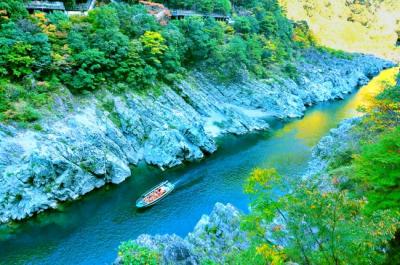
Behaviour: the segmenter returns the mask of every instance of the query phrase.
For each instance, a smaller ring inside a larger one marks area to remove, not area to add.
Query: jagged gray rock
[[[245,233],[240,230],[240,214],[238,210],[230,204],[224,205],[220,203],[216,203],[210,215],[203,215],[191,233],[184,239],[175,235],[155,235],[157,236],[143,235],[140,236],[134,241],[139,245],[150,249],[160,254],[161,258],[161,264],[170,265],[168,264],[181,265],[198,265],[206,258],[220,264],[224,264],[224,257],[223,253],[229,253],[236,250],[242,250],[248,247],[249,243],[247,242]],[[114,263],[115,265],[122,264],[123,261],[119,256]]]
[[[239,251],[249,247],[249,243],[246,239],[245,233],[240,228],[241,215],[237,209],[230,204],[224,205],[220,203],[216,203],[213,210],[209,216],[203,215],[202,217],[195,227],[192,233],[189,233],[185,240],[193,247],[194,253],[201,257],[206,257],[211,260],[224,265],[224,257],[221,253],[229,253],[236,250]]]
[[[229,204],[225,205],[217,202],[214,208],[210,215],[203,215],[195,227],[193,231],[184,238],[179,237],[175,235],[158,235],[152,236],[144,234],[139,236],[135,241],[138,245],[146,247],[159,253],[162,258],[162,264],[183,264],[198,265],[203,260],[209,260],[219,264],[226,264],[224,259],[226,254],[246,249],[251,245],[245,233],[240,228],[241,215],[235,207]],[[356,117],[342,121],[338,127],[330,130],[329,134],[323,137],[313,149],[312,154],[312,158],[309,163],[308,171],[303,178],[306,179],[314,176],[318,176],[316,180],[320,183],[322,189],[331,189],[330,177],[325,176],[326,168],[329,162],[337,156],[349,150],[357,149],[360,135],[352,129],[361,121],[361,117]],[[273,222],[267,225],[267,230],[266,237],[269,241],[282,246],[287,244],[284,238],[276,239],[271,231],[277,226],[284,227],[284,221],[280,218],[275,218]],[[113,264],[118,265],[123,262],[119,256]],[[287,264],[296,264],[288,262]]]
[[[355,152],[359,149],[360,132],[354,130],[354,127],[361,122],[362,118],[360,117],[353,117],[355,118],[346,119],[341,122],[337,128],[331,129],[328,135],[324,136],[313,149],[312,153],[312,157],[309,163],[307,171],[303,178],[308,181],[312,181],[317,184],[321,190],[334,190],[335,188],[332,182],[332,177],[328,173],[328,167],[331,162],[336,160],[337,157],[343,157],[348,156]],[[347,178],[343,167],[341,172],[335,172],[336,181],[345,182]]]
[[[361,117],[356,117],[354,118],[346,119],[341,122],[337,128],[334,128],[329,131],[328,135],[324,136],[319,142],[313,149],[312,154],[312,158],[309,163],[309,175],[314,175],[325,170],[327,165],[333,159],[337,156],[349,150],[355,150],[358,146],[360,134],[352,131],[355,125],[359,124],[361,120]]]
[[[215,137],[225,133],[243,134],[250,131],[268,129],[270,119],[300,117],[304,114],[305,107],[323,101],[342,98],[385,68],[393,65],[389,62],[365,55],[355,55],[351,60],[336,58],[320,52],[309,51],[297,65],[299,76],[296,81],[282,76],[267,80],[248,80],[238,83],[222,85],[215,82],[200,73],[192,73],[175,88],[164,86],[157,95],[153,92],[144,95],[131,92],[117,95],[102,91],[103,95],[96,97],[76,98],[69,94],[63,99],[57,97],[58,115],[49,116],[42,121],[43,131],[36,131],[16,128],[11,125],[0,124],[0,223],[22,219],[49,208],[57,207],[57,202],[74,199],[107,183],[120,183],[131,175],[129,165],[136,165],[140,160],[161,167],[172,167],[187,161],[199,159],[216,150]],[[112,109],[101,107],[105,101],[110,102]],[[72,106],[73,110],[67,113],[68,106]]]

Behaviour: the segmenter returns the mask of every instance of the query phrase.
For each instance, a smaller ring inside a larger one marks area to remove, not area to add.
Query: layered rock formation
[[[299,75],[296,81],[286,77],[281,76],[268,80],[249,80],[238,83],[224,85],[216,83],[199,73],[193,73],[175,87],[162,87],[158,93],[152,92],[146,94],[128,93],[113,95],[107,92],[101,95],[78,98],[71,96],[68,102],[60,101],[58,109],[60,115],[46,118],[42,123],[43,130],[37,131],[16,128],[10,125],[0,125],[0,222],[18,220],[52,207],[56,207],[58,202],[73,199],[107,183],[120,183],[131,175],[129,167],[141,161],[164,168],[178,165],[184,162],[199,159],[216,150],[215,137],[225,133],[243,134],[250,131],[268,129],[270,119],[298,117],[302,116],[306,106],[323,101],[342,98],[356,88],[364,84],[383,69],[393,65],[389,62],[369,56],[356,55],[351,59],[340,59],[327,54],[309,51],[297,65]],[[73,110],[67,111],[67,106],[72,106]],[[106,101],[108,108],[103,107]]]
[[[193,230],[187,237],[183,238],[173,235],[158,235],[152,236],[145,234],[139,236],[135,241],[136,244],[150,249],[160,254],[161,258],[161,264],[173,264],[198,265],[207,260],[219,264],[225,264],[225,258],[227,254],[246,249],[250,244],[246,235],[240,228],[240,223],[241,215],[235,207],[229,204],[225,205],[217,203],[209,216],[204,214]],[[328,189],[333,188],[331,184],[332,179],[325,174],[327,166],[331,160],[347,151],[358,147],[359,134],[353,130],[354,126],[360,122],[361,118],[353,118],[345,120],[336,128],[330,130],[329,134],[323,137],[313,149],[307,172],[303,177],[318,176],[317,180],[312,178],[310,180],[318,181],[322,189]],[[266,236],[270,242],[283,246],[286,242],[278,242],[271,233],[267,232]],[[282,226],[284,221],[276,218],[272,224],[267,226],[271,228],[276,225]],[[119,265],[124,263],[121,257],[118,257],[113,265]],[[295,264],[290,262],[286,264]]]
[[[161,255],[161,264],[188,265],[198,265],[207,258],[208,260],[222,264],[224,263],[224,253],[229,253],[236,250],[243,250],[249,246],[249,242],[246,241],[246,236],[240,229],[240,214],[236,208],[229,204],[225,205],[217,203],[210,215],[203,215],[191,234],[184,238],[174,235],[158,235],[154,236],[146,235],[142,235],[135,240],[137,244],[155,251]],[[122,258],[116,258],[115,265],[123,264]]]
[[[357,117],[348,119],[342,121],[338,127],[330,130],[329,134],[323,137],[319,142],[313,149],[312,154],[312,159],[310,160],[307,172],[304,176],[305,179],[311,176],[320,175],[319,180],[320,180],[326,176],[322,176],[326,171],[328,164],[333,161],[336,157],[341,156],[350,151],[357,150],[359,146],[360,133],[353,131],[354,126],[360,123],[362,117]],[[327,186],[330,186],[331,181],[331,177],[327,176]]]

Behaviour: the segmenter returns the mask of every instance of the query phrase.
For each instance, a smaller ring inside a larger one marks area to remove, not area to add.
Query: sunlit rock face
[[[105,108],[96,97],[82,99],[70,96],[70,102],[58,104],[63,114],[52,117],[46,117],[42,122],[43,131],[36,131],[17,129],[9,125],[0,125],[0,222],[22,219],[49,208],[57,207],[57,202],[75,199],[84,194],[107,183],[120,183],[132,174],[129,167],[142,161],[165,169],[181,164],[185,161],[194,161],[216,151],[215,137],[226,133],[243,134],[251,131],[268,129],[271,119],[282,119],[302,116],[307,106],[323,101],[342,98],[385,68],[392,66],[392,63],[370,56],[356,55],[351,59],[341,59],[317,52],[309,51],[298,64],[298,76],[296,80],[280,75],[268,80],[248,80],[223,86],[200,73],[193,73],[175,87],[163,87],[157,92],[150,92],[146,95],[129,93],[117,96],[103,90],[102,99],[112,103],[112,108]],[[67,112],[65,105],[75,106],[73,111]]]
[[[400,1],[386,0],[375,1],[371,0],[361,1],[333,0],[278,0],[287,12],[288,17],[296,21],[307,21],[308,25],[315,36],[319,44],[325,46],[350,52],[361,52],[375,55],[400,62],[400,46],[396,46],[396,43],[400,44],[398,38],[400,27]]]
[[[345,157],[347,154],[358,153],[360,145],[359,141],[362,133],[358,130],[353,130],[353,128],[361,122],[362,113],[358,113],[352,118],[343,120],[337,128],[331,129],[329,133],[320,139],[317,145],[313,147],[312,158],[309,164],[308,171],[303,178],[308,178],[316,175],[320,175],[318,179],[324,181],[326,178],[325,186],[331,186],[332,177],[325,173],[328,165],[339,157]],[[396,67],[383,71],[359,92],[348,107],[353,109],[359,106],[362,106],[368,108],[373,107],[374,101],[369,100],[375,97],[389,86],[400,85],[399,67]],[[347,178],[344,176],[340,176],[339,172],[336,172],[338,178]]]
[[[339,156],[344,156],[346,153],[353,152],[359,148],[360,133],[353,130],[354,126],[360,123],[361,119],[360,117],[343,120],[338,127],[330,130],[329,134],[322,138],[319,142],[313,149],[312,154],[312,158],[309,163],[308,169],[303,178],[308,180],[317,181],[319,184],[321,189],[326,190],[334,189],[332,181],[332,177],[327,174],[327,168],[330,162],[334,161]],[[339,172],[337,174],[338,181],[342,178],[346,178],[346,176],[341,176]],[[312,176],[319,176],[316,179]]]
[[[202,264],[201,261],[207,260],[212,261],[218,264],[226,264],[224,257],[233,251],[237,251],[246,250],[250,245],[247,235],[240,227],[241,215],[235,207],[229,204],[225,205],[217,203],[210,215],[203,215],[196,225],[193,231],[184,238],[179,237],[175,235],[157,235],[153,236],[145,234],[140,235],[134,242],[139,245],[150,249],[158,253],[161,258],[161,264],[189,264],[193,265]],[[324,173],[329,162],[337,156],[355,148],[359,147],[358,141],[359,137],[358,133],[352,130],[362,119],[359,117],[344,120],[338,127],[331,130],[328,135],[322,138],[313,149],[312,158],[309,164],[308,169],[303,178],[309,181],[317,181],[322,189],[332,189],[332,178],[328,176]],[[271,242],[278,245],[284,245],[288,242],[276,239],[272,231],[274,226],[284,226],[284,221],[280,218],[275,218],[271,224],[267,225],[267,229],[266,238]],[[122,258],[118,257],[113,265],[118,265],[123,264]],[[312,178],[312,176],[317,176],[317,178]]]
[[[399,69],[399,73],[397,77],[397,85],[400,86],[400,67]]]
[[[224,255],[234,250],[240,251],[249,247],[249,243],[246,239],[245,233],[241,231],[240,226],[241,215],[237,209],[229,204],[225,205],[217,203],[210,215],[203,215],[192,232],[186,238],[182,238],[175,235],[155,235],[157,236],[143,235],[140,236],[134,241],[139,245],[150,249],[157,252],[161,257],[161,264],[170,265],[168,264],[185,265],[196,265],[201,264],[201,261],[207,259],[218,264],[224,264]],[[114,265],[123,264],[122,258],[117,258]]]

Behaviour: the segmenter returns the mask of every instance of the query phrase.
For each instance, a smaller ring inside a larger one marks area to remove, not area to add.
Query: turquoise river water
[[[201,215],[209,213],[216,202],[231,203],[243,211],[247,210],[248,198],[242,192],[243,181],[254,167],[276,167],[281,174],[298,177],[306,170],[313,146],[332,128],[336,127],[343,119],[359,115],[356,109],[358,105],[370,103],[371,95],[376,93],[377,87],[374,83],[381,78],[384,72],[368,85],[341,101],[323,103],[309,109],[303,118],[275,124],[272,131],[255,133],[242,136],[226,136],[218,139],[219,148],[217,152],[204,160],[162,172],[158,169],[144,166],[133,168],[133,176],[120,185],[110,185],[89,194],[77,201],[64,204],[57,210],[48,211],[23,222],[0,227],[0,264],[88,264],[110,264],[116,257],[118,244],[122,241],[133,239],[142,233],[155,234],[174,233],[183,237],[191,231]],[[141,193],[164,179],[177,183],[176,190],[156,206],[144,211],[137,211],[134,206],[134,202]]]

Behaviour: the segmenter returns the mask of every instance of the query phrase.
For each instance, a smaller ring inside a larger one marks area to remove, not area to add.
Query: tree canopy
[[[136,91],[152,88],[164,83],[170,84],[177,81],[188,72],[195,69],[225,82],[237,81],[247,77],[264,78],[271,75],[271,71],[279,69],[284,73],[293,76],[293,70],[290,66],[297,49],[302,47],[294,37],[293,23],[286,19],[276,0],[267,0],[248,2],[222,0],[216,1],[160,1],[169,6],[180,8],[193,8],[202,12],[221,12],[232,14],[231,6],[248,9],[250,16],[236,16],[234,25],[216,21],[212,18],[192,17],[181,20],[172,20],[166,25],[162,25],[141,4],[114,3],[100,6],[89,12],[88,16],[68,16],[60,12],[27,14],[22,0],[0,1],[0,78],[12,84],[25,88],[27,97],[23,99],[27,106],[32,106],[36,92],[27,85],[41,83],[53,89],[40,92],[50,97],[55,87],[65,86],[77,94],[102,88],[114,90],[118,87],[124,87]],[[7,106],[14,106],[18,99],[6,96]],[[12,116],[2,113],[2,120],[13,120]]]

